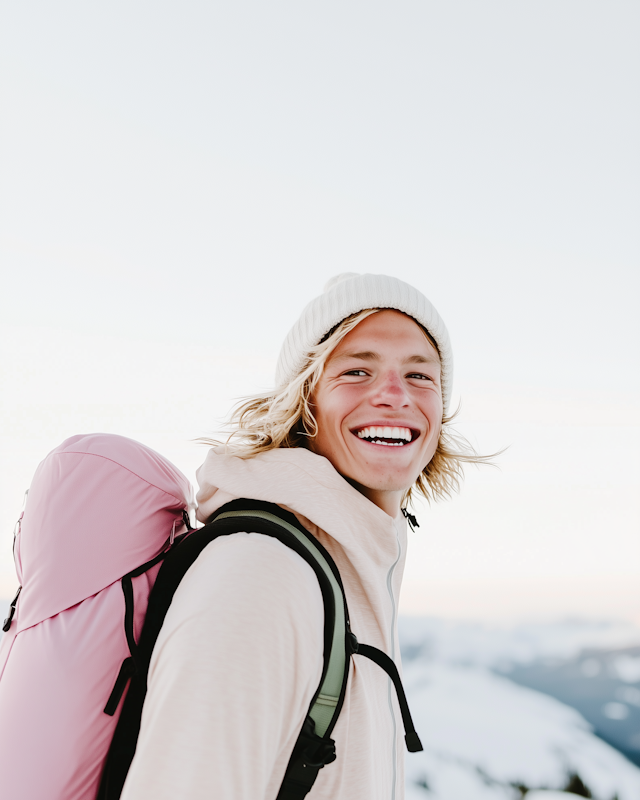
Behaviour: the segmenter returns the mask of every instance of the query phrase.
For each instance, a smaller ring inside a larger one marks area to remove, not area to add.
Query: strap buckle
[[[317,748],[311,747],[306,749],[301,756],[302,766],[319,769],[336,760],[335,742],[331,739],[327,740],[323,740]]]

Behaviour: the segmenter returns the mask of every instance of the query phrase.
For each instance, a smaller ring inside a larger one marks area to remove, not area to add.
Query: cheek
[[[437,450],[442,430],[442,423],[437,423],[439,424],[432,429],[432,435],[430,435],[429,440],[424,453],[425,458],[424,461],[423,470],[429,464]]]
[[[442,425],[443,409],[442,399],[439,393],[431,392],[423,401],[420,405],[421,412],[428,422],[430,429],[435,430],[439,433]]]
[[[334,444],[337,415],[331,401],[331,397],[327,397],[324,392],[318,392],[316,396],[312,398],[311,407],[317,426],[317,434],[309,443],[312,450],[322,455],[327,456],[332,449]]]
[[[358,400],[354,387],[346,386],[341,386],[328,391],[321,391],[317,393],[313,408],[316,421],[322,425],[325,434],[337,431],[342,428],[349,414],[357,404]]]
[[[329,458],[336,468],[344,467],[344,459],[348,457],[349,447],[348,439],[352,436],[348,424],[348,413],[350,405],[346,400],[345,393],[339,392],[331,392],[324,395],[318,392],[317,401],[313,410],[317,425],[317,435],[309,444],[310,449],[318,454]]]

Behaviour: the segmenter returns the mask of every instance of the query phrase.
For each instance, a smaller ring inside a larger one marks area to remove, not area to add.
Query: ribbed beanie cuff
[[[410,285],[396,278],[384,275],[344,273],[330,280],[325,287],[324,293],[310,302],[286,337],[281,350],[276,371],[276,385],[280,387],[291,382],[303,369],[309,352],[336,326],[347,317],[362,310],[373,308],[398,310],[413,318],[424,327],[435,341],[440,355],[443,407],[446,413],[449,404],[453,369],[453,360],[449,334],[437,310],[423,294]]]

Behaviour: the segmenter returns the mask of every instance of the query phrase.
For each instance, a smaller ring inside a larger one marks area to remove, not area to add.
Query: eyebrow
[[[380,355],[373,351],[363,351],[361,352],[346,352],[335,357],[334,361],[341,361],[350,359],[354,359],[366,361],[381,361]],[[405,358],[403,363],[430,364],[435,364],[440,365],[440,359],[436,356],[425,356],[418,354]]]

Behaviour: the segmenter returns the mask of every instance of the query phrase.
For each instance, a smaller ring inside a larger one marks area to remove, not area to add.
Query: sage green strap
[[[330,583],[334,598],[335,618],[327,671],[318,696],[309,713],[315,724],[315,733],[322,737],[331,724],[342,690],[346,658],[345,642],[346,626],[343,592],[332,570],[323,554],[310,539],[294,526],[272,513],[257,509],[225,512],[216,517],[216,521],[233,517],[260,518],[276,524],[285,529],[297,539],[311,554],[326,575]]]

